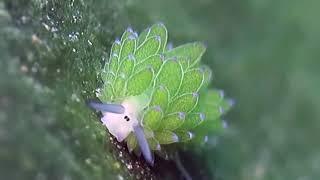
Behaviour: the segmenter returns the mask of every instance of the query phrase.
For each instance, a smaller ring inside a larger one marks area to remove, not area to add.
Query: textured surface
[[[105,84],[98,95],[98,98],[104,103],[122,104],[125,108],[125,113],[117,114],[108,114],[107,111],[102,111],[104,116],[102,120],[110,133],[116,137],[121,142],[125,140],[129,149],[133,149],[136,153],[141,151],[145,157],[144,151],[150,152],[148,146],[154,143],[156,148],[151,150],[164,151],[165,146],[161,147],[164,144],[168,144],[186,142],[193,140],[195,144],[203,144],[210,135],[216,134],[223,129],[221,120],[221,116],[229,110],[232,104],[223,95],[219,90],[207,89],[211,79],[210,74],[212,74],[209,67],[204,68],[199,62],[206,49],[205,45],[200,42],[187,43],[174,48],[165,46],[167,43],[168,31],[163,23],[157,23],[147,28],[140,34],[131,28],[126,29],[121,37],[121,40],[116,39],[111,48],[111,53],[109,59],[101,70],[102,80]],[[147,139],[132,135],[127,138],[131,131],[132,133],[135,126],[140,126],[144,129]],[[142,148],[141,143],[137,144],[137,140],[148,142]],[[172,149],[170,154],[177,153],[178,149]],[[194,114],[201,114],[201,121],[198,116],[194,117]],[[218,112],[211,116],[214,112]]]
[[[136,177],[138,171],[132,169],[139,166],[121,146],[109,140],[109,136],[98,120],[96,116],[85,104],[85,100],[95,96],[95,89],[98,84],[96,70],[101,68],[101,63],[106,57],[106,49],[109,45],[109,39],[118,26],[114,24],[115,19],[121,20],[121,16],[115,14],[120,11],[119,4],[102,1],[97,3],[72,1],[9,1],[0,3],[1,40],[0,83],[1,90],[0,97],[1,140],[0,157],[1,175],[3,179],[109,179]],[[146,168],[145,177],[152,176]]]
[[[206,42],[208,48],[202,60],[213,70],[213,85],[225,90],[226,94],[236,100],[236,106],[226,118],[229,129],[220,139],[208,139],[209,144],[192,156],[187,152],[182,153],[181,161],[192,176],[209,179],[274,179],[319,179],[320,175],[318,133],[320,115],[319,54],[319,40],[320,25],[316,17],[319,17],[319,1],[315,0],[304,1],[294,0],[243,0],[201,0],[185,1],[159,0],[147,1],[134,0],[120,1],[62,1],[54,0],[52,4],[44,0],[5,0],[0,2],[0,163],[1,178],[8,179],[119,179],[130,177],[138,177],[150,171],[137,159],[128,155],[126,149],[115,141],[110,141],[106,132],[97,121],[98,117],[84,105],[84,100],[93,97],[95,88],[101,82],[96,82],[96,70],[107,57],[112,41],[117,37],[130,25],[141,31],[149,25],[159,21],[164,22],[170,31],[170,38],[176,47],[187,40],[194,41],[198,40]],[[167,177],[176,178],[180,176],[173,163],[155,159],[161,163],[151,170],[160,178]]]

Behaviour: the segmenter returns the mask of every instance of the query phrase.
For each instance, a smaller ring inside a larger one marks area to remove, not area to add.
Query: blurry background
[[[113,39],[120,36],[124,29],[130,25],[139,31],[156,22],[162,21],[168,28],[169,40],[176,46],[187,41],[205,41],[208,47],[202,61],[209,65],[214,71],[213,87],[224,89],[228,97],[232,97],[236,102],[235,106],[225,117],[229,127],[220,139],[211,142],[201,155],[201,164],[208,172],[207,179],[252,179],[256,180],[269,179],[288,179],[307,180],[320,178],[320,144],[318,140],[320,124],[320,34],[319,9],[320,1],[314,0],[301,1],[297,0],[197,0],[159,0],[145,1],[139,0],[115,1],[55,1],[51,2],[31,0],[12,1],[0,2],[1,37],[0,70],[0,143],[0,165],[8,177],[49,179],[55,177],[103,179],[108,176],[112,178],[126,176],[114,155],[106,155],[98,150],[106,135],[97,123],[92,121],[95,117],[81,102],[94,95],[94,90],[98,84],[95,73],[109,49]],[[47,161],[62,153],[64,158]],[[91,140],[87,134],[97,136]],[[107,160],[101,160],[104,155]]]
[[[134,24],[141,24],[141,16],[147,18],[146,22],[163,21],[169,30],[169,37],[175,44],[188,40],[201,40],[207,42],[208,48],[203,60],[212,67],[215,76],[212,86],[224,89],[229,97],[233,97],[237,103],[233,110],[225,117],[229,125],[227,132],[214,149],[215,154],[208,153],[208,163],[219,179],[296,179],[303,180],[320,178],[320,144],[318,139],[320,124],[320,45],[320,22],[316,20],[320,15],[317,9],[320,5],[320,1],[276,0],[247,0],[243,1],[231,0],[174,1],[169,0],[165,1],[152,1],[137,3],[133,1],[130,13],[141,15],[131,19]]]

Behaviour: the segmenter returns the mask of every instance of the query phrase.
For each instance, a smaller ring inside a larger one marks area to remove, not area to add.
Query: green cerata
[[[231,103],[223,97],[222,91],[209,88],[212,73],[208,66],[200,65],[200,60],[206,49],[206,46],[200,42],[187,43],[174,48],[167,46],[168,33],[166,27],[161,23],[157,23],[146,29],[139,35],[130,28],[123,33],[120,40],[116,40],[112,46],[109,59],[101,73],[104,84],[98,97],[101,102],[95,102],[91,101],[89,105],[95,109],[101,111],[103,115],[101,119],[103,125],[107,127],[108,131],[120,142],[125,141],[130,152],[141,152],[145,160],[152,165],[154,162],[153,152],[161,152],[172,144],[201,143],[211,134],[216,133],[222,129],[223,124],[220,118],[231,106]]]

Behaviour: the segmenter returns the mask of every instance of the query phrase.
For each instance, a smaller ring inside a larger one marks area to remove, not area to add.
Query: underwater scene
[[[320,144],[318,140],[320,125],[320,56],[319,41],[320,23],[318,22],[320,1],[312,0],[303,1],[293,0],[147,0],[0,0],[0,179],[11,180],[100,180],[104,179],[117,180],[133,179],[188,180],[312,180],[320,178]]]

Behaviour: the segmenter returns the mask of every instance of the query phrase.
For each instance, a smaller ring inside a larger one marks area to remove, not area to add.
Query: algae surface
[[[85,100],[95,97],[96,89],[101,83],[96,72],[106,60],[113,40],[130,25],[139,31],[154,23],[162,21],[170,31],[170,38],[175,45],[188,41],[203,41],[207,43],[207,52],[203,58],[204,62],[212,68],[214,73],[213,86],[226,90],[226,94],[236,100],[236,106],[226,118],[228,128],[220,138],[211,138],[206,148],[183,151],[181,161],[192,176],[202,179],[319,179],[320,159],[318,138],[319,118],[319,60],[320,55],[318,50],[320,25],[317,20],[319,1],[304,2],[295,0],[265,1],[208,0],[194,1],[171,0],[155,1],[130,0],[124,1],[90,0],[86,1],[76,0],[65,1],[59,0],[0,0],[0,174],[3,179],[95,179],[180,178],[180,173],[173,163],[157,159],[159,163],[153,168],[149,168],[139,159],[128,154],[121,144],[114,141],[100,124],[97,115],[85,106]]]

